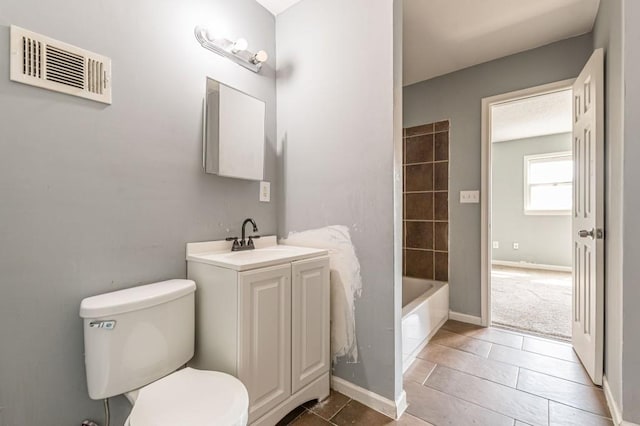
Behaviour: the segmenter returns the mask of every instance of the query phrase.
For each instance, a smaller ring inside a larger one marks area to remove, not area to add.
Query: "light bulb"
[[[248,44],[247,40],[243,38],[238,38],[234,43],[231,48],[231,52],[234,53],[238,53],[238,52],[246,50],[248,48]]]
[[[264,50],[260,50],[251,58],[251,62],[255,64],[266,62],[268,59],[268,55]]]

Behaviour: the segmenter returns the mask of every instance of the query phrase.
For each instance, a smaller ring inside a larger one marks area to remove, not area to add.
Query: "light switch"
[[[517,242],[513,242],[513,249],[515,250],[519,250],[519,243]]]
[[[475,190],[470,190],[472,191],[460,191],[460,203],[479,203],[479,191]]]
[[[262,202],[270,202],[270,182],[265,181],[261,181],[260,184],[260,190],[259,201]]]
[[[499,241],[493,241],[492,247],[495,249],[498,249],[499,247]]]

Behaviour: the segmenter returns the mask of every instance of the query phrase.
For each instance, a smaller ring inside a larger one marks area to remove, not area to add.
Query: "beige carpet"
[[[571,303],[572,281],[570,272],[559,272],[497,266],[493,266],[491,287],[492,291],[492,321],[493,325],[516,329],[565,340],[569,340],[571,336]]]

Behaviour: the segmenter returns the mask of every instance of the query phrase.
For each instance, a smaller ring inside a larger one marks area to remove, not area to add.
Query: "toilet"
[[[220,372],[199,370],[184,366],[194,355],[195,317],[194,299],[196,287],[194,281],[177,279],[140,286],[86,298],[81,302],[80,315],[83,319],[86,374],[89,397],[98,400],[124,394],[133,406],[125,426],[165,426],[188,425],[245,426],[248,419],[248,394],[246,388],[236,377]]]

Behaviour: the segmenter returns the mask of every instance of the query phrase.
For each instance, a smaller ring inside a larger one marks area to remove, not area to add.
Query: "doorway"
[[[483,147],[484,165],[489,169],[483,172],[488,178],[482,195],[489,194],[484,220],[488,225],[482,238],[488,245],[483,261],[489,286],[483,291],[484,325],[490,325],[566,341],[571,340],[572,266],[571,235],[571,216],[573,179],[572,144],[572,81],[569,80],[490,98],[483,108],[483,118],[489,130]]]
[[[562,91],[571,86],[572,158],[573,166],[571,216],[572,287],[571,298],[571,344],[594,384],[601,385],[603,376],[604,290],[604,134],[604,56],[603,49],[596,49],[576,79],[559,82],[482,99],[481,168],[482,183],[481,188],[481,323],[485,326],[491,325],[492,303],[491,293],[492,225],[492,106],[515,100],[520,100]],[[552,185],[559,186],[568,182],[555,181]],[[548,185],[549,181],[535,183]],[[554,198],[547,193],[546,200]],[[541,301],[536,309],[545,305]]]
[[[568,341],[571,339],[571,302],[572,284],[571,218],[573,175],[572,146],[572,91],[569,86],[561,90],[500,102],[490,106],[491,122],[491,216],[491,325]]]

